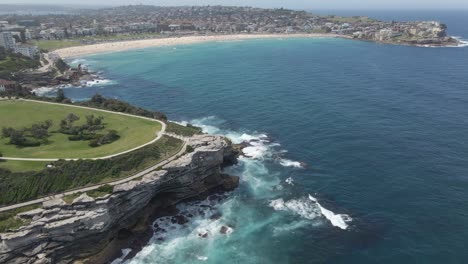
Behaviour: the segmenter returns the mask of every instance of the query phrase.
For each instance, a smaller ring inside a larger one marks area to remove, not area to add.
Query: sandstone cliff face
[[[392,26],[379,29],[372,29],[354,32],[352,37],[359,39],[364,39],[378,42],[398,44],[417,45],[431,45],[436,46],[455,45],[459,44],[457,40],[448,36],[446,30],[447,29],[446,25],[436,21],[423,21],[421,22],[417,22],[397,23]]]
[[[175,204],[180,201],[203,193],[214,187],[223,186],[228,189],[235,188],[239,179],[221,174],[221,167],[226,159],[232,163],[231,157],[235,154],[230,145],[221,137],[201,135],[192,138],[189,143],[195,150],[182,156],[166,165],[160,170],[149,173],[141,179],[115,186],[113,193],[100,198],[94,199],[84,194],[74,200],[71,204],[67,204],[61,199],[54,200],[44,203],[42,208],[20,214],[21,218],[31,220],[30,224],[12,232],[0,234],[0,263],[70,263],[77,259],[82,259],[95,254],[101,250],[123,230],[133,227],[140,219],[142,210],[153,204],[153,208]]]

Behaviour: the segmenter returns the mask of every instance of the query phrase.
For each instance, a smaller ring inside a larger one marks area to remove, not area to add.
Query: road
[[[156,138],[151,141],[137,147],[118,153],[106,156],[93,158],[82,158],[82,160],[97,160],[108,159],[128,153],[137,150],[154,143],[162,137],[165,133],[166,128],[166,124],[162,121],[150,118],[123,113],[100,109],[81,106],[71,105],[66,104],[66,106],[85,109],[92,110],[121,115],[139,118],[156,122],[160,123],[162,127],[160,131],[158,131]],[[22,161],[42,161],[51,162],[61,160],[78,160],[78,158],[29,158],[7,157],[2,157],[1,159],[5,160]],[[25,99],[19,99],[17,100],[24,101],[36,102],[40,103],[56,105],[64,105],[64,104],[49,102],[33,100]]]

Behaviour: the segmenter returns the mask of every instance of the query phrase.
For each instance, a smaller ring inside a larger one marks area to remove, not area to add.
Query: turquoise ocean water
[[[279,39],[213,43],[173,47],[155,48],[94,56],[73,62],[86,64],[109,80],[89,87],[66,89],[66,94],[76,100],[89,98],[96,92],[147,108],[166,112],[170,119],[202,126],[206,132],[227,135],[235,142],[250,141],[250,146],[238,165],[228,169],[229,173],[241,175],[241,187],[219,202],[207,201],[179,206],[182,212],[193,215],[191,221],[183,226],[172,225],[166,218],[156,223],[168,231],[154,236],[152,241],[128,263],[457,263],[466,263],[468,250],[468,48],[421,48],[389,45],[338,39]],[[458,25],[468,18],[468,13],[455,12],[456,15],[441,14],[454,29],[452,34],[468,38],[468,30]],[[227,235],[219,234],[222,225],[230,226]],[[208,216],[221,212],[221,218],[213,222]],[[200,233],[209,233],[208,238],[199,238]]]

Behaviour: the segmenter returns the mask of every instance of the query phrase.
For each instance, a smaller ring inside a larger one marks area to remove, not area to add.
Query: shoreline
[[[360,39],[356,39],[350,36],[327,33],[295,33],[293,34],[252,34],[212,35],[208,36],[204,35],[192,35],[175,37],[175,36],[159,38],[110,42],[79,46],[58,49],[50,52],[57,54],[63,59],[78,58],[82,56],[88,56],[100,54],[112,53],[131,50],[136,50],[154,47],[167,47],[181,45],[186,45],[213,42],[236,41],[249,40],[293,38],[337,38],[353,40],[358,40],[391,45],[401,45],[419,47],[465,47],[468,43],[459,38],[453,37],[457,42],[455,43],[442,43],[437,45],[433,44],[424,45],[422,44],[400,43],[380,41]]]
[[[311,34],[260,34],[224,35],[202,36],[189,36],[173,37],[152,39],[136,40],[112,42],[87,45],[59,49],[51,52],[58,54],[62,59],[74,58],[99,54],[141,49],[153,47],[163,47],[194,44],[210,42],[226,41],[265,39],[286,38],[338,38],[351,39],[350,37],[342,35],[330,34]]]

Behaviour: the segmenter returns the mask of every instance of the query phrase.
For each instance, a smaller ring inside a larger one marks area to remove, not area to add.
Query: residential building
[[[19,53],[25,56],[32,58],[37,55],[39,51],[37,46],[29,45],[17,45],[15,49],[15,53]]]
[[[14,50],[16,46],[16,42],[14,38],[13,39],[13,34],[10,32],[0,32],[0,46],[3,47],[8,50]]]

